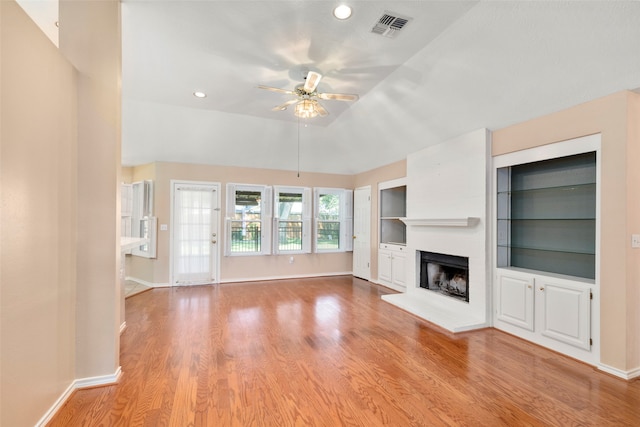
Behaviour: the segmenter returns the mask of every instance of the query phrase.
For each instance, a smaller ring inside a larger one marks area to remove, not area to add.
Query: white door
[[[370,280],[370,269],[371,253],[370,242],[371,220],[371,186],[358,188],[354,192],[353,239],[353,275],[366,280]]]
[[[219,185],[211,183],[172,182],[172,213],[171,256],[171,286],[205,284],[218,282],[219,238]]]

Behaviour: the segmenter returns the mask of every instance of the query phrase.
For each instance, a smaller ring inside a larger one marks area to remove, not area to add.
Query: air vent
[[[390,38],[396,37],[398,33],[412,18],[405,17],[395,13],[386,11],[379,19],[373,28],[372,28],[371,32],[377,34]]]

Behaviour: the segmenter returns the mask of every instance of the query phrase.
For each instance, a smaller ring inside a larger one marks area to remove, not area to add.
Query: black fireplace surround
[[[419,251],[420,257],[420,287],[432,291],[438,292],[445,295],[462,301],[469,302],[468,257],[464,257],[438,253]]]

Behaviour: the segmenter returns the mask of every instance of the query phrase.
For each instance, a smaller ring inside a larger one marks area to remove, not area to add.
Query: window
[[[147,240],[145,244],[132,248],[132,254],[138,256],[148,258],[156,258],[156,241],[157,219],[153,215],[153,181],[146,180],[133,183],[131,191],[132,195],[131,208],[131,233],[132,237],[139,237]]]
[[[227,236],[225,250],[225,255],[256,255],[271,254],[270,243],[271,218],[270,207],[271,187],[256,185],[227,184]]]
[[[352,206],[353,192],[352,190],[330,188],[315,188],[315,208],[316,220],[315,227],[316,231],[315,246],[315,252],[340,252],[352,250],[352,233],[353,225],[352,220],[353,210]]]
[[[311,246],[311,189],[302,187],[275,187],[274,210],[275,225],[274,232],[274,253],[309,253]]]

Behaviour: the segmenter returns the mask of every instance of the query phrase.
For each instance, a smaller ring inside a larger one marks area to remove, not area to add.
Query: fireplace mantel
[[[426,227],[475,227],[481,219],[477,217],[462,217],[460,218],[400,218],[400,220],[409,226]]]

